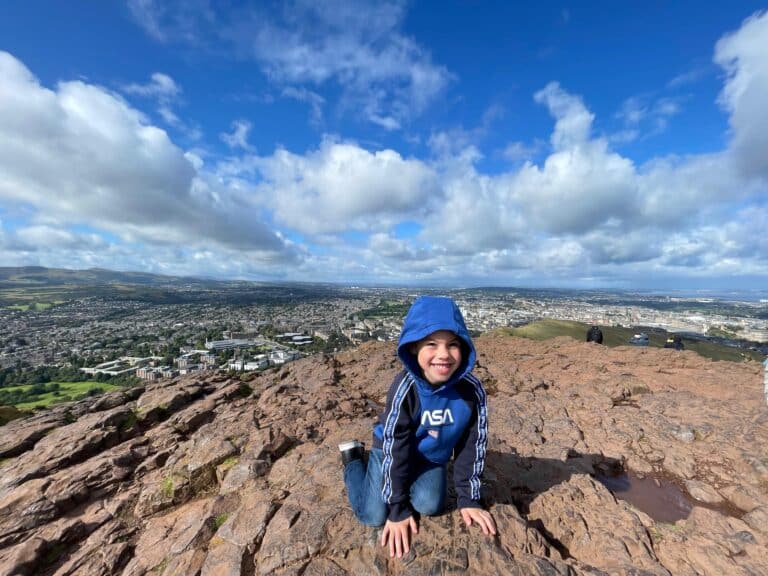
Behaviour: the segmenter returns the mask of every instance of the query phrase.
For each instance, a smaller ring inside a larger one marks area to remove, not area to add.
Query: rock
[[[610,573],[622,571],[641,570],[648,574],[670,574],[657,559],[645,526],[626,504],[615,499],[604,487],[585,475],[574,475],[566,482],[561,483],[542,494],[531,503],[528,519],[565,558],[574,557],[585,563]],[[606,517],[611,518],[610,522],[605,521]]]
[[[768,535],[768,506],[763,505],[754,509],[743,517],[743,519],[751,528],[764,534]]]
[[[346,500],[336,443],[355,437],[369,443],[372,422],[398,369],[393,343],[367,343],[357,349],[299,360],[280,370],[251,375],[248,387],[224,374],[182,377],[60,406],[4,425],[0,439],[0,496],[0,573],[69,576],[176,574],[226,575],[459,574],[582,575],[615,574],[768,574],[768,497],[766,493],[768,429],[763,405],[754,401],[762,389],[762,366],[708,361],[689,351],[671,356],[662,350],[597,347],[566,338],[537,343],[489,333],[476,340],[481,365],[475,373],[488,384],[490,424],[483,497],[497,524],[498,536],[490,538],[463,523],[451,497],[446,513],[421,519],[411,554],[394,560],[378,544],[380,530],[358,525]],[[672,524],[659,521],[594,480],[593,475],[618,475],[625,471],[665,478],[689,492],[691,515]]]
[[[695,435],[694,430],[691,426],[683,425],[678,427],[672,432],[673,436],[682,442],[687,443],[692,443],[695,439]]]
[[[725,487],[719,491],[728,501],[738,508],[746,512],[750,512],[759,506],[761,499],[759,494],[750,486],[731,485]]]
[[[694,480],[686,480],[685,486],[691,496],[698,501],[714,505],[721,504],[724,502],[724,498],[712,487],[700,481]]]

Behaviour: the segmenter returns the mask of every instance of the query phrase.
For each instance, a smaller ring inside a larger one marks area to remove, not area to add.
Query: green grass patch
[[[37,311],[43,311],[49,309],[55,304],[51,302],[30,302],[32,303],[16,304],[9,306],[9,308],[25,312],[30,310]]]
[[[0,405],[0,427],[10,421],[21,417],[27,415],[26,413],[20,410],[14,406],[4,405]]]
[[[173,497],[174,491],[174,482],[171,476],[163,478],[162,491],[164,497],[169,499]]]
[[[410,307],[410,304],[391,300],[381,300],[377,306],[354,313],[360,319],[403,318]]]
[[[47,392],[43,394],[31,396],[28,400],[13,405],[19,410],[31,410],[37,408],[46,407],[56,403],[65,402],[85,397],[90,394],[94,394],[93,390],[102,390],[98,393],[108,392],[113,390],[122,389],[118,385],[90,380],[92,381],[68,382],[52,382],[46,384],[58,384],[59,388],[58,392]],[[0,388],[0,393],[4,392],[11,393],[15,391],[27,392],[36,385],[29,385],[13,386]]]
[[[162,575],[165,571],[169,563],[169,559],[165,557],[165,559],[152,569],[152,572],[159,575]]]
[[[136,411],[131,411],[123,421],[119,423],[118,429],[122,432],[126,432],[134,428],[138,422],[138,416]]]
[[[239,456],[230,456],[222,462],[221,466],[228,469],[232,467],[237,464],[239,460]]]
[[[585,342],[587,330],[592,325],[574,321],[547,319],[516,328],[502,328],[498,331],[508,335],[542,341],[561,336],[567,336],[579,341]],[[716,360],[739,362],[750,361],[762,362],[763,356],[758,352],[705,341],[699,341],[683,338],[685,350],[691,350],[702,356]],[[632,336],[642,330],[628,328],[599,325],[603,335],[603,345],[611,347],[628,345]],[[649,337],[649,347],[663,348],[669,334],[661,330],[643,330]]]
[[[215,531],[216,529],[217,531],[219,527],[225,523],[229,516],[229,514],[227,513],[223,513],[221,514],[220,514],[215,517],[213,522]]]

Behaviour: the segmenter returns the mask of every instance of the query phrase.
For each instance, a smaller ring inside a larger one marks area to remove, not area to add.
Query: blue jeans
[[[361,523],[371,526],[382,526],[388,517],[388,507],[382,498],[383,475],[382,471],[383,453],[381,449],[374,448],[370,450],[367,467],[363,460],[355,460],[348,463],[344,471],[344,479],[350,503],[356,517]],[[431,463],[423,460],[415,466],[410,478],[410,502],[413,509],[424,515],[435,515],[444,511],[446,499],[446,466]]]

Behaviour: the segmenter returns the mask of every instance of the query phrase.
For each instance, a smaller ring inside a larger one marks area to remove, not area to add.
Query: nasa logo
[[[454,420],[450,408],[444,409],[437,409],[430,411],[425,411],[422,413],[421,424],[422,426],[426,425],[435,426],[441,426],[445,424],[453,424]]]

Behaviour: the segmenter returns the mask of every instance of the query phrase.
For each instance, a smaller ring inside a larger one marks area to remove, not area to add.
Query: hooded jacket
[[[411,515],[409,496],[411,465],[417,457],[439,465],[445,465],[454,453],[454,480],[459,508],[480,507],[480,479],[484,466],[487,441],[487,410],[486,395],[481,382],[470,372],[476,361],[476,352],[458,306],[450,298],[422,296],[414,302],[405,318],[397,351],[404,368],[395,378],[388,393],[386,407],[374,428],[373,447],[384,450],[382,499],[389,505],[389,520],[400,521]],[[425,380],[416,356],[411,352],[411,345],[439,330],[448,330],[460,338],[462,351],[460,364],[450,379],[439,387],[434,387]]]

